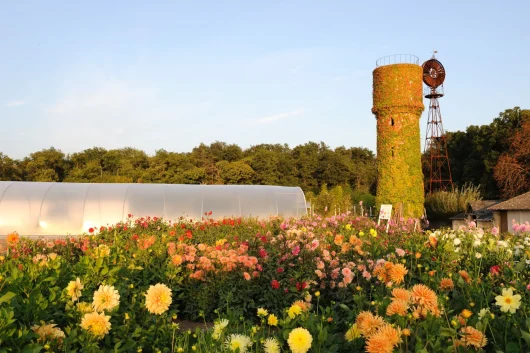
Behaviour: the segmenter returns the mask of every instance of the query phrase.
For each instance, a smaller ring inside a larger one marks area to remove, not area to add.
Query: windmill
[[[444,66],[435,57],[436,52],[435,50],[432,58],[423,63],[423,81],[428,87],[424,93],[426,98],[430,99],[424,151],[424,155],[429,158],[429,181],[426,185],[426,192],[430,194],[437,190],[452,190],[453,186],[449,159],[448,154],[446,137],[443,126],[439,103],[438,99],[444,96],[443,84],[446,74]]]

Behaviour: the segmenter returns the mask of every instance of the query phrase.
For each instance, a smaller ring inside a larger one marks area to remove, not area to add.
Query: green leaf
[[[102,268],[100,274],[102,275],[106,275],[109,271],[108,267],[106,266]]]
[[[44,347],[37,344],[31,344],[26,346],[25,346],[21,353],[39,353],[43,348]]]
[[[16,294],[12,292],[8,292],[0,298],[0,304],[4,303],[5,302],[9,302]]]
[[[349,307],[346,305],[341,303],[340,305],[339,303],[339,307],[347,311],[350,311]]]
[[[456,335],[456,331],[454,329],[450,328],[441,328],[440,331],[440,336],[445,337],[454,337]]]
[[[525,341],[527,344],[528,345],[530,346],[530,333],[527,332],[523,330],[521,330],[522,337]]]
[[[516,264],[514,268],[514,272],[521,272],[525,267],[525,262],[521,261]]]
[[[518,344],[514,342],[509,342],[506,347],[506,353],[520,353],[521,351],[521,350]]]

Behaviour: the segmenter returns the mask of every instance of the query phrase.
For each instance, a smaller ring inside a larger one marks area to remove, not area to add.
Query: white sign
[[[387,220],[387,221],[387,232],[389,227],[389,222],[388,222],[391,218],[392,206],[392,204],[382,204],[380,208],[380,210],[378,224],[379,225],[381,220]]]

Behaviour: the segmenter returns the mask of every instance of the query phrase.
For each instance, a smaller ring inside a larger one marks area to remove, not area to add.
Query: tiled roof
[[[530,210],[530,192],[528,192],[523,194],[503,202],[496,204],[487,208],[489,210],[495,211],[500,210]]]
[[[482,200],[478,201],[475,201],[469,202],[469,207],[471,208],[471,212],[476,212],[480,210],[482,210],[499,203],[502,201],[500,200]]]

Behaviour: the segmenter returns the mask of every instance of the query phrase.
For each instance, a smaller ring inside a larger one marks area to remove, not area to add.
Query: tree
[[[530,138],[530,119],[527,119],[523,124],[520,130],[510,139],[510,146],[507,152],[503,153],[499,158],[494,170],[494,176],[501,190],[504,197],[509,198],[513,197],[530,190]]]
[[[22,171],[19,165],[19,163],[0,152],[0,180],[5,181],[18,181],[23,180]]]
[[[25,174],[25,180],[31,181],[52,182],[52,181],[57,182],[63,181],[65,177],[71,168],[70,161],[66,159],[65,153],[52,147],[51,148],[30,154],[30,156],[26,157],[22,163]]]
[[[515,135],[529,115],[529,111],[517,107],[503,111],[489,125],[476,126],[474,125],[468,127],[465,132],[459,131],[447,133],[447,146],[453,180],[456,187],[460,187],[467,183],[471,183],[480,186],[484,193],[485,198],[495,198],[499,197],[501,192],[493,176],[495,167],[500,155],[509,149],[509,137]]]

